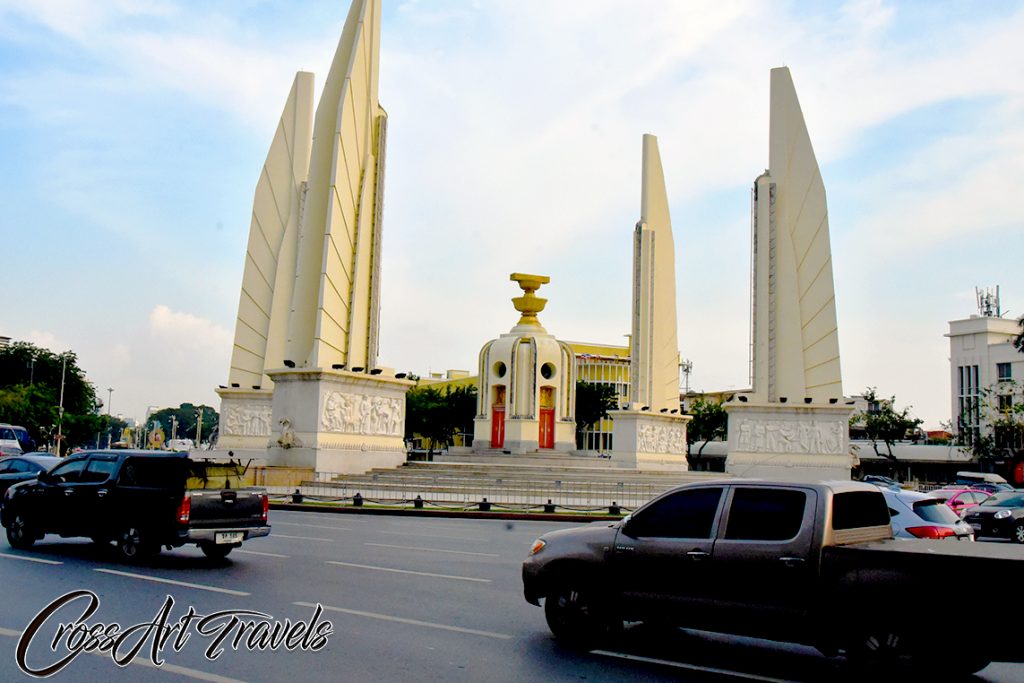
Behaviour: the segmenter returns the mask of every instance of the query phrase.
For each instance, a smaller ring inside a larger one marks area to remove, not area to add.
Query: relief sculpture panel
[[[817,420],[793,420],[743,419],[738,422],[737,450],[742,452],[761,453],[831,454],[838,455],[843,453],[845,423],[840,420],[821,421]]]
[[[242,404],[225,406],[221,421],[223,433],[227,435],[263,437],[271,435],[271,425],[272,409],[270,405],[262,404]]]
[[[390,436],[403,436],[404,422],[402,414],[403,403],[401,399],[376,396],[368,396],[332,391],[325,393],[323,407],[320,417],[320,427],[322,431],[352,434]]]
[[[646,424],[638,425],[637,452],[680,454],[686,454],[686,443],[685,428],[676,426],[670,426]]]

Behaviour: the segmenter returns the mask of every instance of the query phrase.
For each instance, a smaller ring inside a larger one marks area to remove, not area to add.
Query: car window
[[[835,494],[833,498],[833,505],[832,526],[833,530],[843,530],[856,528],[889,525],[890,517],[884,496],[880,492],[860,491],[850,491]]]
[[[631,519],[628,526],[629,534],[635,537],[686,538],[705,539],[711,538],[714,521],[722,494],[722,488],[698,488],[680,491],[661,498],[636,513]]]
[[[50,472],[53,477],[61,477],[64,482],[77,482],[86,463],[85,459],[80,459],[74,461],[63,463]]]
[[[1024,494],[1013,493],[1009,492],[995,493],[994,495],[986,501],[986,505],[990,506],[1007,507],[1019,507],[1024,506]]]
[[[924,520],[932,523],[953,524],[960,521],[959,515],[941,501],[936,499],[925,499],[914,502],[912,506],[915,513]]]
[[[82,475],[80,481],[91,483],[98,483],[107,481],[116,467],[116,461],[111,459],[92,459],[89,463],[85,471]]]
[[[13,430],[5,427],[0,429],[0,439],[7,440],[18,440]]]
[[[0,474],[8,473],[12,471],[13,460],[0,460]]]
[[[20,459],[12,461],[11,465],[10,472],[19,473],[24,473],[37,471],[30,462]]]
[[[807,496],[804,491],[787,489],[737,488],[734,493],[729,515],[725,538],[732,540],[787,540],[795,537],[799,532],[802,525]]]

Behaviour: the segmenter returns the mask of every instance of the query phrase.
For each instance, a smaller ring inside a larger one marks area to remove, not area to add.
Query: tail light
[[[181,502],[178,509],[177,518],[179,523],[187,524],[189,522],[191,509],[191,494],[186,493]]]
[[[948,527],[932,526],[918,526],[916,527],[907,527],[906,531],[914,536],[918,538],[935,539],[941,539],[956,536],[956,532]]]
[[[268,521],[269,505],[269,498],[267,494],[262,494],[262,510],[261,519],[264,523]]]

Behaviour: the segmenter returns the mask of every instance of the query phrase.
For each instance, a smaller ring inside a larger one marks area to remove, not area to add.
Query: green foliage
[[[702,454],[703,448],[713,439],[725,439],[727,435],[727,427],[728,421],[726,409],[719,402],[699,397],[694,401],[690,407],[689,413],[693,418],[687,426],[687,448],[698,441],[702,442],[697,452],[698,457]]]
[[[1015,458],[1024,453],[1024,385],[1015,380],[1002,380],[992,387],[982,389],[981,411],[983,420],[991,427],[991,433],[979,435],[971,445],[974,455],[980,458],[990,458],[1000,456],[1008,456]]]
[[[1024,316],[1021,316],[1018,321],[1021,331],[1015,338],[1013,341],[1014,346],[1019,352],[1024,353]]]
[[[103,421],[98,414],[102,403],[97,400],[93,386],[86,380],[84,371],[77,365],[77,356],[71,351],[58,355],[49,350],[24,342],[16,342],[0,349],[0,421],[24,426],[39,445],[49,444],[57,432],[58,421],[65,437],[61,451],[91,442]],[[59,409],[63,374],[63,420]]]
[[[577,379],[576,386],[575,414],[577,439],[579,443],[585,430],[593,427],[599,420],[607,418],[609,410],[614,410],[618,408],[618,398],[614,385],[603,383],[593,383]]]
[[[415,387],[406,394],[406,438],[411,439],[417,434],[428,442],[430,450],[437,448],[444,448],[451,444],[456,433],[473,433],[473,423],[477,410],[477,390],[474,385],[454,387],[446,386],[443,393],[437,389],[429,386]]]
[[[863,425],[867,438],[871,440],[875,454],[893,461],[898,461],[892,452],[892,446],[897,442],[903,440],[921,424],[922,420],[910,416],[910,405],[897,412],[894,407],[896,400],[894,395],[888,401],[878,398],[876,387],[868,387],[863,395],[869,406],[869,411],[855,414],[850,421],[851,426]],[[879,442],[885,443],[886,449],[884,453],[879,451]],[[877,404],[877,410],[872,409]]]
[[[204,405],[196,405],[189,403],[181,403],[178,408],[164,408],[149,415],[146,426],[147,431],[152,429],[154,423],[159,423],[163,430],[167,440],[172,438],[174,419],[177,418],[176,439],[191,439],[199,445],[197,438],[197,428],[199,424],[199,411],[202,407],[202,427],[199,435],[201,439],[207,440],[212,436],[214,428],[219,425],[219,415],[212,407]]]

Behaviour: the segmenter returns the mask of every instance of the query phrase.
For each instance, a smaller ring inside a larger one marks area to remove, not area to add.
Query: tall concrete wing
[[[788,67],[771,70],[769,169],[755,182],[753,222],[753,386],[755,399],[775,403],[781,396],[796,402],[808,397],[815,402],[843,397],[827,206],[823,182]]]
[[[679,359],[676,312],[674,245],[663,172],[656,136],[645,134],[643,138],[643,164],[640,220],[635,228],[632,319],[631,392],[633,402],[648,406],[655,412],[679,408]]]
[[[269,367],[281,367],[296,270],[296,252],[302,191],[309,165],[312,136],[314,78],[312,73],[298,72],[295,78],[255,190],[229,377],[231,384],[247,389],[254,387],[270,388],[272,382],[264,372]]]
[[[378,344],[380,248],[386,114],[378,103],[380,0],[355,0],[348,15],[316,113],[313,134],[314,142],[298,246],[297,268],[291,310],[286,357],[302,369],[346,364],[348,368],[375,366]]]

